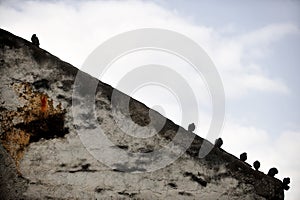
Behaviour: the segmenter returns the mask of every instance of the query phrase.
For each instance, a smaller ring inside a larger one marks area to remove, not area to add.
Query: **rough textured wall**
[[[145,105],[130,98],[129,113],[122,109],[122,102],[128,97],[118,91],[119,102],[111,103],[111,95],[113,88],[97,80],[86,74],[82,75],[85,81],[82,87],[87,87],[96,81],[98,85],[95,95],[95,114],[92,122],[88,107],[86,114],[80,115],[80,121],[73,120],[72,109],[72,102],[75,110],[85,108],[84,96],[78,96],[72,99],[75,78],[78,70],[72,66],[60,60],[56,57],[24,40],[5,31],[0,29],[0,94],[1,126],[0,141],[1,199],[109,199],[277,199],[284,199],[284,194],[281,183],[278,179],[267,176],[261,172],[255,171],[247,164],[239,160],[221,149],[214,148],[204,159],[198,158],[198,152],[203,139],[180,127],[156,112],[148,109]],[[185,138],[195,137],[191,145],[183,155],[170,165],[149,173],[145,168],[149,163],[147,159],[142,157],[134,162],[140,162],[138,168],[131,164],[124,162],[113,167],[106,166],[93,157],[82,143],[78,135],[78,129],[82,132],[93,130],[96,126],[100,126],[107,136],[116,146],[129,154],[140,152],[147,154],[155,151],[167,145],[173,138],[179,129]],[[126,134],[116,123],[116,118],[132,132],[141,132],[152,136],[145,139],[136,138]],[[158,129],[155,124],[162,121],[166,122],[162,128]],[[155,122],[153,126],[147,126],[151,120]]]

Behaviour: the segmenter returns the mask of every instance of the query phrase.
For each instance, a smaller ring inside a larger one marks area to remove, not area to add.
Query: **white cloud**
[[[260,73],[248,73],[242,72],[238,73],[233,71],[230,75],[228,71],[223,73],[223,79],[225,79],[225,81],[226,93],[227,97],[232,98],[237,98],[242,97],[249,93],[250,91],[254,91],[271,92],[282,94],[290,94],[290,92],[289,88],[285,85],[283,81],[279,79],[271,79],[267,77]],[[226,79],[228,79],[231,81],[226,81]]]
[[[293,24],[272,24],[242,35],[234,36],[230,38],[218,36],[218,42],[214,47],[211,54],[223,77],[228,98],[234,98],[243,96],[251,91],[266,91],[287,94],[290,92],[288,87],[284,83],[283,81],[278,78],[268,77],[264,72],[269,70],[265,67],[260,65],[258,60],[268,54],[272,48],[272,44],[289,35],[294,34],[300,34],[300,28]]]
[[[276,42],[276,40],[280,39],[288,34],[294,33],[299,34],[299,28],[293,24],[287,23],[285,24],[274,24],[268,25],[258,30],[253,31],[247,34],[240,37],[239,39],[243,44],[244,45],[249,47],[250,46],[260,45],[261,46],[269,45],[273,42]]]
[[[292,24],[276,24],[270,25],[243,35],[224,36],[222,32],[209,27],[201,26],[193,24],[180,16],[175,12],[165,9],[152,2],[136,1],[60,1],[47,2],[41,1],[14,2],[14,6],[7,6],[13,4],[0,4],[0,20],[2,27],[16,34],[29,39],[32,33],[37,33],[40,39],[41,47],[60,57],[60,58],[78,66],[80,66],[91,51],[104,41],[112,36],[122,32],[138,28],[151,27],[164,28],[180,32],[190,37],[201,45],[206,50],[217,66],[222,76],[228,98],[238,98],[243,96],[251,91],[260,90],[281,93],[287,93],[288,89],[284,82],[276,78],[270,77],[263,73],[262,66],[255,62],[255,56],[264,56],[265,52],[264,50],[269,48],[272,43],[292,33],[299,33],[299,29]]]

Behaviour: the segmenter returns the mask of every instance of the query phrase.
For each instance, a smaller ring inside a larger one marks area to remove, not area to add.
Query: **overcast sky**
[[[299,105],[300,99],[299,80],[300,46],[300,1],[208,1],[158,0],[155,1],[0,1],[0,27],[29,40],[32,34],[36,33],[40,40],[41,48],[80,68],[87,57],[98,45],[115,35],[139,28],[162,28],[175,31],[185,35],[199,44],[213,61],[223,81],[226,98],[226,120],[221,134],[224,141],[224,148],[229,152],[237,156],[245,150],[248,154],[248,161],[251,165],[256,160],[261,160],[262,170],[266,173],[270,167],[277,167],[279,171],[278,178],[291,176],[291,189],[285,193],[288,200],[299,199],[300,195],[300,172],[300,162],[298,154],[300,150],[300,110]],[[142,53],[138,52],[118,60],[101,80],[115,86],[131,67],[150,63],[154,61],[176,68],[184,65],[189,66],[176,58],[150,51]],[[149,106],[159,105],[162,113],[176,122],[180,124],[180,109],[173,95],[157,86],[148,86],[132,95]],[[183,74],[190,80],[191,87],[196,91],[202,91],[196,94],[200,106],[198,110],[200,121],[195,133],[204,137],[210,121],[211,113],[210,97],[203,82],[196,80],[187,69]],[[153,98],[159,93],[159,98]],[[188,124],[181,124],[186,128]]]

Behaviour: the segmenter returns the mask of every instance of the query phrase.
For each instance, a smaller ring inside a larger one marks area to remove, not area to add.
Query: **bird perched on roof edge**
[[[241,154],[240,155],[240,160],[244,162],[247,160],[247,153],[245,152]]]
[[[253,164],[253,165],[256,171],[257,170],[260,168],[260,162],[256,160]]]
[[[282,184],[284,190],[289,190],[290,187],[288,186],[290,182],[290,178],[288,177],[287,177],[283,179]]]
[[[219,138],[215,140],[215,145],[214,146],[218,148],[220,148],[223,144],[223,140],[220,138]]]
[[[276,168],[272,168],[269,170],[267,175],[268,175],[272,177],[274,177],[277,173],[278,175],[278,170]]]
[[[195,129],[195,124],[193,123],[191,124],[189,124],[188,129],[189,132],[193,132]]]
[[[39,47],[40,43],[39,42],[38,36],[37,38],[36,34],[33,34],[31,38],[32,43],[36,46]]]

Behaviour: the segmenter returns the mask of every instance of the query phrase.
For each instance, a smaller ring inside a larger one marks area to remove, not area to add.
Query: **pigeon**
[[[219,139],[216,139],[215,144],[214,146],[218,148],[220,148],[223,144],[223,140],[221,138],[217,138]]]
[[[195,129],[195,124],[193,123],[191,124],[189,124],[188,129],[189,132],[193,132]]]
[[[32,43],[38,47],[39,47],[40,43],[39,42],[38,36],[37,38],[36,34],[33,34],[31,38]]]
[[[240,155],[240,160],[244,162],[247,160],[247,153],[245,152],[241,154]]]
[[[287,177],[283,179],[282,184],[284,190],[289,190],[290,187],[288,186],[290,182],[290,178],[288,177]]]
[[[260,168],[260,162],[259,161],[255,161],[253,164],[253,165],[256,171],[257,170]]]
[[[278,175],[278,170],[276,168],[272,168],[269,170],[267,175],[268,175],[272,177],[274,177],[277,173]]]

